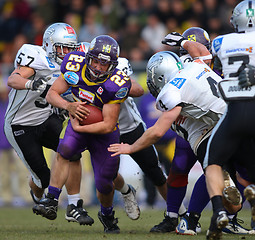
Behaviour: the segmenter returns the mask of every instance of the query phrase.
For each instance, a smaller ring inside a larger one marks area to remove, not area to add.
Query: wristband
[[[183,40],[180,45],[182,45],[180,46],[184,48],[183,45],[188,41],[190,40]]]
[[[32,80],[28,80],[25,84],[25,88],[27,89],[31,89]]]

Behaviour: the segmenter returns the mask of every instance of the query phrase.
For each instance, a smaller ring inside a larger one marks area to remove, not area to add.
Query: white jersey
[[[156,99],[156,105],[157,109],[163,112],[168,111],[179,105],[182,106],[181,116],[183,117],[182,121],[177,122],[179,126],[176,127],[176,132],[187,140],[188,140],[194,152],[196,153],[197,140],[203,135],[205,130],[213,128],[225,110],[226,104],[219,96],[217,90],[217,83],[222,80],[210,67],[201,60],[196,60],[186,65],[184,69],[177,73],[174,78],[169,81],[163,88]]]
[[[227,101],[235,100],[250,99],[250,98],[254,99],[255,93],[255,85],[248,88],[243,88],[239,86],[238,81],[238,76],[240,72],[244,69],[246,64],[255,65],[255,53],[254,55],[255,44],[254,40],[255,36],[255,32],[239,33],[233,33],[219,36],[213,40],[212,45],[212,51],[213,55],[217,55],[222,65],[222,69],[224,80],[219,85],[219,89],[223,98]]]
[[[135,103],[133,98],[132,97],[128,97],[121,105],[119,117],[119,124],[120,134],[128,133],[128,132],[132,131],[137,128],[140,123],[143,123],[145,127],[145,125]],[[118,64],[117,68],[122,70],[124,72],[129,76],[133,73],[132,66],[131,68],[129,61],[125,58],[120,58],[122,57],[118,58]]]
[[[14,65],[16,69],[17,65],[26,66],[35,69],[35,74],[31,79],[37,79],[42,78],[47,81],[47,86],[45,91],[41,93],[36,91],[28,90],[22,90],[12,89],[9,94],[9,103],[7,109],[5,118],[6,124],[14,125],[35,126],[42,124],[49,117],[52,112],[51,107],[47,102],[45,98],[49,88],[60,74],[60,67],[55,61],[51,61],[47,56],[45,50],[43,50],[41,46],[32,45],[28,44],[24,44],[17,53]]]
[[[233,33],[219,36],[214,39],[212,43],[212,54],[220,59],[222,66],[224,79],[238,80],[238,71],[243,68],[242,64],[248,64],[255,65],[255,53],[254,55],[255,47],[255,31],[251,32],[243,33]]]

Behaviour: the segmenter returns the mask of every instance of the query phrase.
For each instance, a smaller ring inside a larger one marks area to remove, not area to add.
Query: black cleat
[[[38,204],[33,207],[33,212],[38,215],[40,215],[50,220],[53,220],[57,218],[58,200],[54,199],[54,197],[52,194],[48,193],[46,197],[46,198],[41,199]]]
[[[226,227],[228,225],[229,221],[229,220],[225,211],[219,211],[221,212],[214,213],[211,219],[211,221],[209,229],[207,232],[206,237],[207,240],[217,240],[221,239],[222,235],[222,229]]]
[[[120,230],[118,226],[117,227],[118,219],[116,218],[114,218],[114,212],[115,214],[114,210],[111,215],[105,216],[101,213],[101,211],[98,212],[98,217],[102,224],[103,224],[104,228],[104,232],[107,233],[120,233]]]
[[[152,228],[151,228],[150,232],[153,233],[164,233],[176,231],[175,230],[178,224],[178,218],[172,218],[166,215],[165,216],[165,217],[163,221],[157,225],[156,225]]]
[[[77,206],[76,206],[73,204],[68,205],[67,208],[65,216],[65,219],[69,222],[77,222],[81,225],[90,225],[90,226],[94,223],[94,219],[89,216],[87,211],[84,209],[83,208],[83,200],[81,199],[77,201]]]

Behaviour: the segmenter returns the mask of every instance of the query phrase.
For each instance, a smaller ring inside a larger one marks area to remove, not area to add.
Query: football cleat
[[[222,230],[223,233],[234,234],[255,234],[255,230],[249,230],[241,226],[240,223],[244,223],[244,221],[240,219],[239,219],[235,216],[231,221],[230,219],[228,225],[224,228]]]
[[[228,186],[230,187],[225,187],[223,191],[223,196],[227,202],[234,205],[238,205],[242,203],[242,197],[239,191],[236,187],[232,186]]]
[[[196,231],[198,224],[201,225],[198,222],[199,219],[201,215],[199,214],[195,214],[193,213],[188,216],[187,214],[184,215],[180,221],[180,222],[176,228],[176,233],[182,235],[197,235],[197,231]]]
[[[77,201],[77,206],[76,206],[73,204],[68,205],[67,208],[65,216],[65,219],[69,222],[76,222],[80,224],[81,225],[89,225],[91,226],[94,222],[93,218],[91,218],[88,214],[88,212],[84,209],[83,208],[83,200],[81,199]]]
[[[176,231],[175,230],[178,224],[178,218],[172,218],[168,216],[165,213],[164,216],[165,217],[162,222],[157,225],[155,225],[155,226],[151,228],[150,232],[153,233],[164,233]]]
[[[255,222],[255,185],[253,184],[249,185],[244,189],[244,195],[247,200],[250,204],[251,205],[251,209],[252,221]]]
[[[137,220],[140,216],[140,209],[137,202],[136,197],[136,191],[133,187],[133,186],[128,184],[129,188],[130,188],[130,192],[126,194],[122,194],[124,202],[124,205],[125,211],[128,217],[133,220]]]
[[[221,239],[222,235],[222,229],[226,227],[229,221],[227,215],[225,211],[219,211],[221,212],[214,213],[211,219],[211,221],[209,229],[207,232],[206,237],[207,240],[216,240]]]
[[[46,198],[41,199],[38,204],[33,207],[33,211],[36,215],[40,215],[50,220],[53,220],[57,218],[58,200],[54,198],[54,197],[52,194],[48,193],[46,197]]]
[[[102,224],[103,224],[104,228],[104,232],[107,233],[120,233],[120,230],[118,226],[117,227],[118,220],[119,219],[115,218],[114,217],[115,212],[114,211],[110,214],[112,215],[104,216],[101,212],[100,210],[98,213],[98,217]]]

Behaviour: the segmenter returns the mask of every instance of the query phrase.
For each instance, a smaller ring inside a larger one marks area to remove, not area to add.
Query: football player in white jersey
[[[69,52],[77,49],[77,37],[73,28],[69,25],[65,23],[54,23],[47,28],[43,37],[43,45],[39,46],[28,44],[24,44],[17,53],[14,65],[15,69],[8,79],[8,84],[12,89],[9,95],[9,103],[6,113],[4,130],[8,140],[15,150],[30,172],[31,176],[29,183],[31,190],[31,196],[36,204],[43,197],[44,189],[48,187],[50,178],[50,171],[43,153],[43,146],[56,151],[59,140],[59,135],[62,129],[62,121],[56,114],[52,114],[52,108],[45,99],[46,94],[50,87],[60,74],[60,65],[65,55]],[[66,187],[68,194],[69,205],[67,206],[66,220],[92,225],[94,221],[82,207],[83,202],[79,195],[81,175],[80,155],[73,157],[70,161],[71,170]]]
[[[196,235],[196,227],[199,219],[201,215],[201,213],[208,203],[210,199],[206,188],[205,177],[203,173],[194,186],[187,212],[183,217],[177,227],[175,231],[179,234],[188,235]],[[239,234],[254,234],[255,232],[251,230],[246,229],[240,225],[238,221],[236,212],[241,206],[241,199],[240,192],[236,188],[234,183],[227,173],[224,172],[225,181],[226,185],[223,192],[226,199],[233,204],[227,205],[229,212],[236,214],[229,214],[228,216],[230,220],[229,224],[222,230],[226,233]],[[197,27],[191,27],[184,32],[181,36],[191,41],[202,43],[209,51],[211,49],[209,36],[207,32],[201,28]],[[181,47],[180,52],[181,57],[180,58],[185,65],[193,61],[193,59],[184,48]],[[178,36],[177,32],[175,35],[172,33],[167,35],[165,39],[165,44],[168,44],[168,41]],[[200,56],[199,59],[203,59],[205,61],[212,59],[212,55],[210,54],[204,56]],[[206,135],[207,140],[210,135]],[[237,170],[241,170],[239,165]],[[229,168],[227,165],[223,168]],[[231,184],[229,187],[229,181],[230,180]],[[242,192],[243,189],[238,189]],[[232,171],[234,176],[235,172]],[[207,62],[210,64],[210,61]],[[235,179],[235,176],[232,177]]]
[[[255,86],[240,87],[238,83],[238,74],[244,69],[246,64],[255,65],[255,56],[254,51],[255,45],[254,41],[255,33],[255,0],[241,1],[234,9],[230,20],[236,32],[220,36],[213,40],[212,47],[212,54],[218,57],[221,63],[224,77],[224,81],[218,85],[222,96],[227,101],[227,108],[225,113],[216,126],[210,138],[204,163],[204,167],[206,170],[206,178],[208,191],[212,202],[214,211],[208,233],[208,239],[219,239],[222,227],[228,222],[222,207],[222,197],[223,179],[220,173],[222,165],[230,161],[230,157],[234,154],[234,152],[244,141],[249,140],[254,141],[255,131],[253,126],[255,117],[253,109],[255,106],[254,96],[255,90]],[[251,203],[252,209],[252,217],[255,221],[255,186],[251,185],[244,190],[244,194],[247,200]],[[252,159],[248,164],[249,177],[254,183],[254,160]],[[250,160],[243,157],[243,161]],[[254,156],[253,151],[250,156]]]
[[[132,145],[122,144],[114,144],[109,147],[109,151],[116,152],[115,154],[131,153],[139,150],[157,141],[168,129],[176,119],[179,125],[185,132],[185,134],[198,158],[202,163],[206,144],[213,127],[217,122],[224,111],[226,104],[217,94],[216,85],[221,79],[218,75],[211,70],[202,60],[196,60],[188,65],[178,73],[178,67],[181,64],[179,58],[171,52],[162,52],[154,55],[149,62],[147,67],[148,75],[148,86],[152,95],[157,96],[157,106],[163,113],[154,126],[148,129],[143,136]],[[163,74],[157,73],[158,65],[165,65],[166,72]],[[157,75],[163,77],[163,83],[161,79],[157,79]],[[180,122],[178,117],[181,113],[182,118]],[[158,91],[166,84],[160,93]],[[158,84],[153,84],[153,79]]]

